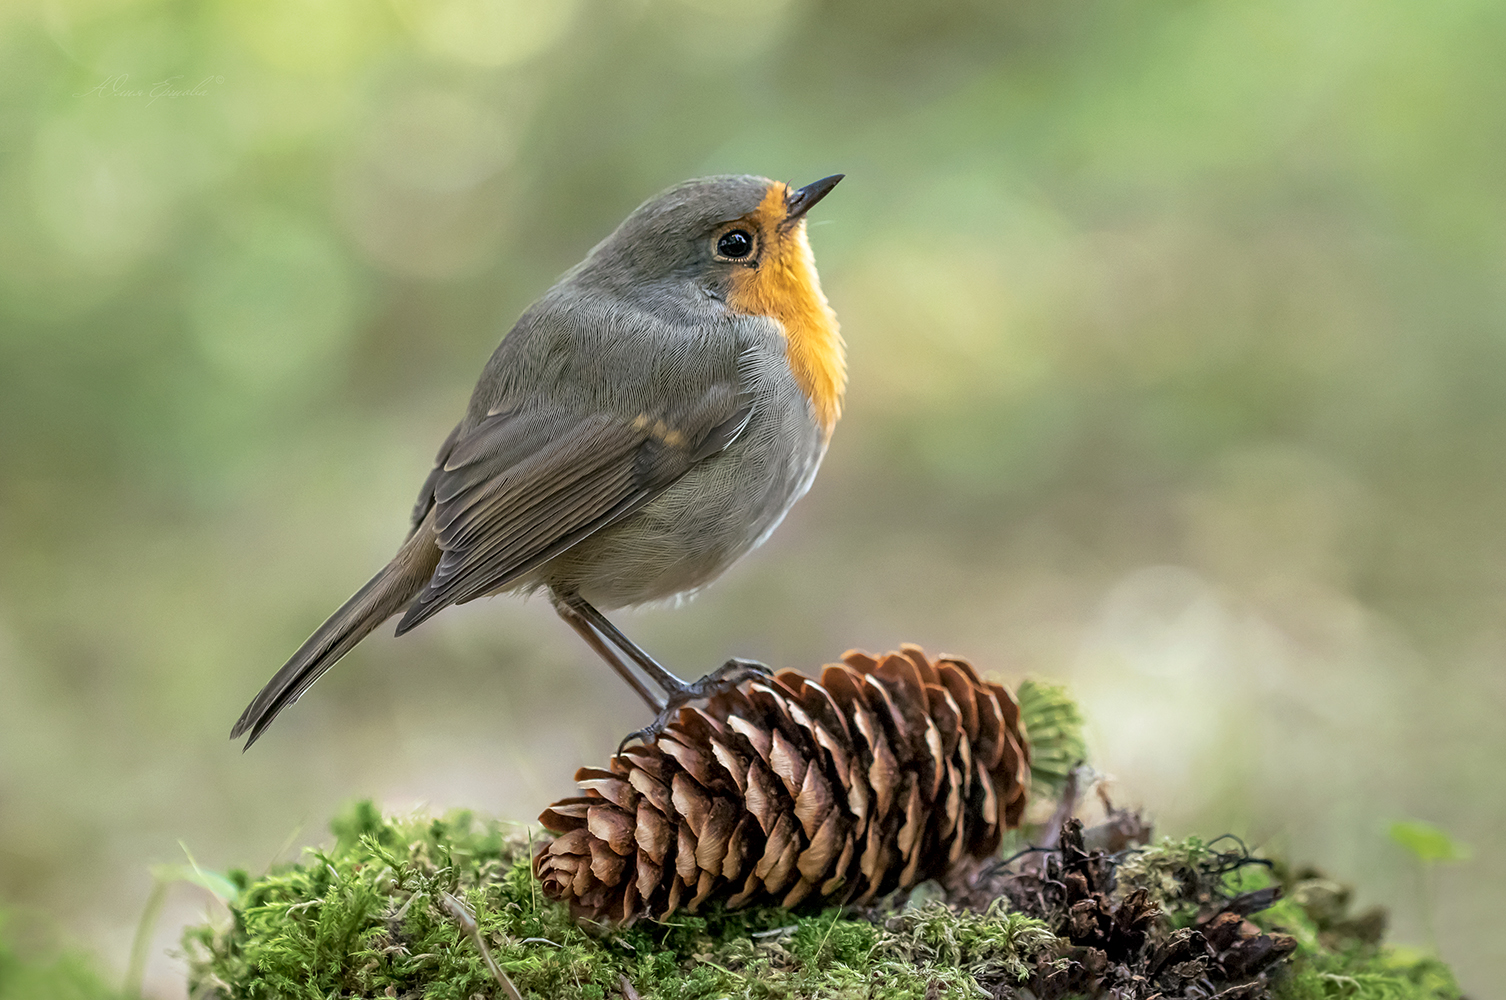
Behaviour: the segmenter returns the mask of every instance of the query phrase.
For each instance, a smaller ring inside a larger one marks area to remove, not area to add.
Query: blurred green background
[[[416,489],[496,341],[519,312],[641,200],[686,176],[752,171],[799,183],[842,170],[849,178],[818,210],[811,238],[850,347],[850,402],[817,485],[770,542],[689,607],[623,615],[626,630],[688,675],[735,653],[811,668],[849,647],[920,641],[1003,673],[1067,679],[1089,712],[1095,762],[1170,832],[1235,833],[1363,886],[1361,902],[1390,906],[1398,939],[1425,944],[1424,893],[1388,825],[1406,817],[1436,822],[1476,850],[1437,878],[1438,943],[1474,998],[1506,995],[1500,901],[1506,875],[1506,117],[1506,6],[1495,1],[977,0],[970,2],[591,0],[11,0],[0,8],[0,906],[24,915],[32,939],[80,942],[120,970],[156,863],[181,862],[180,839],[205,866],[257,868],[319,836],[337,804],[371,793],[393,807],[462,805],[529,820],[646,714],[542,602],[488,601],[453,610],[401,641],[385,631],[347,659],[245,756],[224,737],[246,701],[314,626],[396,550]],[[154,996],[181,996],[181,966],[164,951],[211,904],[186,887],[173,893],[146,977]]]

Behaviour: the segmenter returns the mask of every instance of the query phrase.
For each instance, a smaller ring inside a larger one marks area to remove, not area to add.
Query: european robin
[[[399,636],[448,606],[501,592],[548,592],[556,611],[658,713],[654,724],[636,735],[654,734],[684,704],[768,671],[759,663],[735,659],[695,683],[683,681],[628,639],[601,612],[694,593],[763,541],[810,486],[841,410],[845,381],[844,348],[836,318],[821,289],[806,231],[805,214],[842,180],[835,174],[798,189],[757,176],[723,176],[687,181],[644,203],[521,315],[487,362],[462,420],[446,438],[419,495],[407,540],[388,564],[312,634],[247,707],[230,734],[254,743],[274,718],[379,624],[400,613]]]

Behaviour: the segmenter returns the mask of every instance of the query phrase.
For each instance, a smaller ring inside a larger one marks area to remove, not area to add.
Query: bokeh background
[[[1506,747],[1506,7],[1495,0],[1030,0],[955,2],[635,0],[11,0],[0,7],[0,906],[21,915],[31,947],[63,939],[121,970],[157,862],[259,868],[320,838],[330,812],[356,796],[530,818],[646,714],[543,604],[498,600],[454,609],[401,641],[384,632],[348,658],[245,756],[224,737],[243,705],[305,635],[393,552],[418,485],[496,341],[523,308],[646,196],[689,175],[752,171],[800,183],[840,170],[849,178],[818,210],[811,237],[850,346],[850,403],[816,487],[767,545],[689,607],[624,615],[626,629],[688,675],[736,653],[812,668],[848,647],[919,641],[1001,672],[1067,680],[1090,715],[1094,762],[1169,832],[1234,833],[1362,886],[1360,902],[1391,907],[1396,938],[1425,946],[1430,891],[1439,947],[1475,998],[1505,996]],[[1436,822],[1475,851],[1425,890],[1386,828],[1407,817]],[[214,904],[186,886],[172,892],[146,977],[153,996],[181,996],[176,930]]]

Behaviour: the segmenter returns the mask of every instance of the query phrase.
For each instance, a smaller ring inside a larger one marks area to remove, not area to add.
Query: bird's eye
[[[721,256],[731,259],[741,259],[746,257],[753,251],[753,237],[746,231],[738,229],[726,233],[720,237],[717,243],[717,251]]]

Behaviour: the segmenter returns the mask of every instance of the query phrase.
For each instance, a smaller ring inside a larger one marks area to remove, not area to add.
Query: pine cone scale
[[[675,863],[676,873],[687,885],[696,884],[700,871],[695,861],[696,840],[693,833],[687,823],[682,821],[677,828],[676,853]]]
[[[750,765],[748,759],[733,749],[724,739],[714,738],[709,742],[715,758],[734,783],[739,795],[746,795],[748,787],[748,772]]]
[[[639,803],[636,814],[635,841],[642,854],[647,856],[657,866],[662,866],[675,831],[662,812],[655,808],[651,802],[645,799]]]
[[[629,856],[634,845],[634,824],[622,810],[614,805],[610,808],[601,806],[592,806],[587,809],[587,831],[595,838],[605,843],[610,850],[619,856]]]

